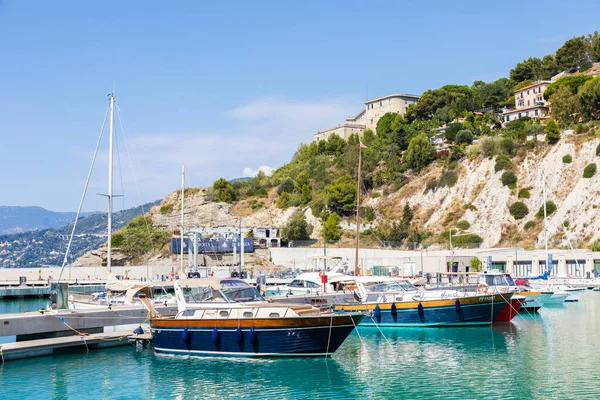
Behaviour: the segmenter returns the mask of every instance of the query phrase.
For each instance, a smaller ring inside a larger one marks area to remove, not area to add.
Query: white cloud
[[[253,176],[261,170],[269,175],[277,166],[287,163],[300,143],[311,141],[313,132],[344,122],[345,117],[361,109],[360,101],[353,102],[343,98],[328,100],[302,101],[271,98],[253,101],[236,108],[227,113],[228,118],[223,121],[224,130],[218,131],[202,131],[183,133],[148,133],[130,137],[128,143],[142,201],[158,199],[179,187],[181,178],[181,164],[186,166],[186,186],[208,186],[220,177],[230,179],[239,177],[239,171],[243,171],[243,176]],[[120,144],[124,191],[128,198],[125,206],[140,204],[124,144]],[[91,189],[102,193],[106,192],[107,151],[98,157]],[[120,180],[120,174],[115,167],[115,179]],[[247,165],[259,165],[255,171]],[[121,186],[119,181],[115,183],[115,190]]]
[[[261,166],[256,170],[252,170],[251,168],[247,167],[243,169],[242,176],[245,177],[254,177],[261,171],[267,176],[269,176],[273,174],[274,168],[265,165]]]

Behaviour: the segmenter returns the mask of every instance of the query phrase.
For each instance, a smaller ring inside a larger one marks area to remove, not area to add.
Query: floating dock
[[[122,331],[120,332],[113,332],[84,335],[59,337],[46,339],[31,340],[23,342],[7,343],[0,346],[0,356],[2,363],[12,360],[52,355],[56,351],[76,348],[86,350],[121,346],[130,344],[129,337],[133,335],[131,331]]]

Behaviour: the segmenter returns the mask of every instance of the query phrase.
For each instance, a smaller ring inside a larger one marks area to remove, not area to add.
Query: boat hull
[[[510,322],[518,313],[520,309],[522,304],[525,300],[525,296],[513,296],[505,306],[501,310],[498,314],[494,319],[494,322]]]
[[[580,289],[568,289],[567,291],[568,295],[565,300],[565,302],[578,302],[582,296],[585,291],[586,290],[582,288]]]
[[[437,327],[456,326],[489,325],[511,299],[513,293],[498,294],[481,296],[473,296],[465,298],[389,303],[346,305],[335,306],[334,310],[339,312],[346,311],[371,311],[373,315],[364,318],[359,325],[364,326],[393,327]],[[396,308],[396,313],[392,312],[392,303]]]
[[[205,320],[166,318],[151,319],[151,326],[155,351],[161,353],[192,355],[245,357],[328,356],[335,352],[360,321],[363,315],[351,314],[353,315],[342,315],[287,318],[224,320]]]

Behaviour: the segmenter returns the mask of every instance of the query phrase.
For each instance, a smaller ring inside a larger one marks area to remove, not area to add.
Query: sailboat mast
[[[545,261],[546,267],[546,271],[550,271],[551,266],[547,265],[549,264],[548,250],[547,231],[547,221],[546,198],[546,194],[545,175],[543,171],[542,170],[543,198],[544,221],[544,233],[545,251],[546,263]]]
[[[184,248],[184,202],[185,170],[185,166],[182,165],[182,170],[181,193],[181,242],[180,267],[179,276],[182,277],[184,270],[183,264]]]
[[[107,249],[107,270],[109,274],[111,273],[112,259],[112,217],[113,195],[113,148],[114,126],[114,104],[115,100],[114,93],[110,95],[110,116],[109,149],[109,160],[108,183],[108,209],[107,232],[108,236]]]
[[[356,218],[356,222],[355,255],[355,275],[360,275],[359,258],[359,234],[360,218],[359,214],[360,206],[361,181],[362,156],[362,147],[363,146],[359,145],[359,160],[357,180],[357,195]]]

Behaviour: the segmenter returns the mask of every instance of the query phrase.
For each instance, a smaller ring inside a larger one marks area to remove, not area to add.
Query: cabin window
[[[191,310],[187,309],[189,310],[184,310],[183,312],[183,316],[194,316],[195,312],[195,310]]]
[[[320,286],[319,284],[312,282],[306,281],[306,287],[311,288],[319,288]]]
[[[276,317],[274,318],[280,317],[280,314],[275,312],[273,312],[269,314],[269,317]]]
[[[219,314],[220,317],[224,317],[225,318],[229,316],[229,312],[227,311],[220,311]]]
[[[246,311],[243,313],[243,317],[246,318],[251,318],[253,317],[253,313],[248,311]]]
[[[294,280],[288,285],[291,287],[304,287],[304,281],[300,280]]]

